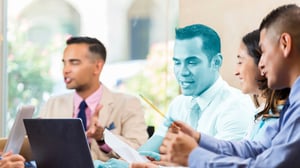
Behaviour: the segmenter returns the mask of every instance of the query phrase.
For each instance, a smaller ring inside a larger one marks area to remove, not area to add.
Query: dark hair
[[[95,54],[99,55],[100,58],[103,59],[104,63],[106,60],[106,49],[105,47],[98,39],[89,37],[70,37],[66,42],[67,45],[76,44],[84,43],[89,45],[89,50],[91,53],[95,53]]]
[[[203,41],[203,43],[202,48],[206,54],[209,60],[211,60],[212,57],[221,52],[221,45],[220,38],[216,31],[209,27],[201,24],[194,24],[181,28],[176,28],[175,31],[176,36],[176,40],[191,39],[189,38],[200,37]]]
[[[259,45],[260,34],[259,30],[255,30],[245,35],[242,39],[242,41],[245,45],[247,47],[247,51],[250,56],[254,59],[256,65],[258,65],[258,63],[260,59],[261,55],[261,51]]]
[[[281,25],[285,25],[286,26],[291,25],[288,23],[291,23],[291,20],[298,19],[299,15],[299,7],[295,4],[286,4],[288,5],[283,5],[271,11],[262,21],[259,28],[260,31],[265,28],[267,29],[268,28],[273,24],[277,22],[281,22]]]
[[[266,78],[262,76],[256,79],[257,83],[258,83],[259,89],[263,91],[263,95],[266,99],[266,101],[264,109],[255,115],[255,120],[261,116],[265,117],[266,118],[270,117],[279,116],[279,112],[278,105],[282,104],[287,97],[288,97],[290,90],[291,89],[287,89],[273,90],[267,87],[267,80]],[[247,49],[248,54],[253,58],[256,65],[258,65],[259,62],[261,57],[261,51],[259,45],[260,34],[259,30],[255,30],[245,35],[242,39],[242,41],[245,45]],[[257,106],[259,106],[257,95],[254,95],[254,101]]]

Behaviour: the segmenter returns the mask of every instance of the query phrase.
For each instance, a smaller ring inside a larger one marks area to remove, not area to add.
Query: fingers
[[[103,105],[102,104],[98,104],[96,107],[95,111],[91,117],[90,121],[90,125],[86,133],[87,137],[93,138],[97,140],[99,140],[103,138],[103,133],[104,129],[101,125],[98,120],[100,112],[103,107]]]
[[[100,112],[103,106],[102,104],[98,104],[96,107],[95,111],[91,117],[90,121],[91,122],[90,125],[91,126],[97,125],[96,126],[100,125],[100,123],[98,123],[98,119],[100,114]]]
[[[25,162],[25,158],[20,155],[16,154],[12,155],[10,157],[11,162],[12,161],[18,161]]]
[[[12,151],[8,151],[10,152],[7,152],[1,155],[3,158],[8,156],[12,155]]]
[[[156,165],[152,163],[132,163],[130,166],[130,168],[158,168],[158,165]]]
[[[173,132],[174,133],[178,133],[180,131],[180,127],[177,126],[176,123],[172,123],[172,124],[169,129],[169,131]]]
[[[139,151],[139,155],[140,154],[147,157],[147,158],[151,161],[158,160],[156,161],[160,160],[160,154],[155,152],[149,151]]]
[[[24,166],[25,159],[20,155],[16,154],[6,153],[5,154],[1,156],[3,157],[2,160],[0,162],[0,168],[8,168],[12,167],[17,168],[23,168]]]
[[[177,133],[168,132],[165,137],[162,143],[162,144],[159,149],[160,150],[161,158],[159,158],[163,161],[170,161],[171,159],[171,155],[170,155],[173,149],[173,146],[176,142],[173,141],[176,140]]]
[[[97,140],[101,140],[103,136],[104,128],[102,126],[92,125],[91,125],[89,129],[88,129],[86,133],[88,137],[93,138]]]

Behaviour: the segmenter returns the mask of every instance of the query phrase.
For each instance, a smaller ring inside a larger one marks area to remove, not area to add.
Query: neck
[[[101,84],[99,81],[96,86],[95,84],[93,87],[83,90],[85,89],[81,90],[76,90],[77,93],[81,98],[86,99],[91,95],[98,90],[101,85]]]

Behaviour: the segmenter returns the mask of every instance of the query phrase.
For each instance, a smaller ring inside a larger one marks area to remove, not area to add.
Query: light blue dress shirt
[[[278,122],[279,117],[278,116],[270,117],[266,118],[262,116],[260,116],[260,117],[256,119],[250,127],[249,127],[247,135],[246,134],[245,139],[255,141],[257,141],[263,138],[264,138],[266,130],[268,126],[273,124],[277,122]],[[257,109],[256,114],[260,112],[264,109],[264,105]],[[277,106],[278,110],[281,110],[283,107],[283,105],[279,105]],[[273,115],[272,111],[270,109],[268,114]]]
[[[273,168],[277,167],[290,168],[296,168],[300,167],[300,93],[300,78],[299,76],[291,89],[289,100],[289,107],[281,112],[281,121],[273,123],[266,128],[265,137],[257,141],[251,141],[245,140],[237,142],[230,141],[218,140],[208,135],[202,134],[199,144],[201,146],[193,150],[189,156],[189,167],[194,168],[201,168],[212,167],[216,168],[221,167],[231,168],[235,167],[266,168],[268,167]]]
[[[255,110],[254,104],[249,96],[244,94],[239,90],[229,86],[220,76],[217,81],[207,90],[200,96],[196,98],[201,110],[200,115],[201,115],[198,122],[198,127],[194,129],[215,137],[216,138],[227,140],[241,140],[245,135],[247,131],[248,126],[253,122],[253,118]],[[173,120],[182,121],[190,125],[191,125],[189,115],[192,97],[188,96],[180,95],[171,102],[167,116]],[[155,135],[164,136],[168,128],[166,125],[161,125],[155,133]]]

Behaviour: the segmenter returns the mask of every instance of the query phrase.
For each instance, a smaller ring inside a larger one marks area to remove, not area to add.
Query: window
[[[49,1],[39,0],[11,0],[2,2],[7,2],[7,24],[3,24],[7,29],[7,54],[2,55],[7,59],[2,64],[7,65],[5,70],[8,84],[7,95],[4,99],[4,104],[7,109],[5,121],[2,125],[7,126],[6,132],[12,125],[18,106],[25,104],[32,104],[37,106],[36,116],[43,103],[51,96],[70,91],[65,89],[61,71],[61,60],[66,38],[72,35],[83,35],[95,37],[104,43],[108,51],[108,59],[100,80],[109,87],[136,94],[143,94],[164,110],[170,99],[178,93],[177,86],[173,76],[168,56],[172,56],[172,40],[177,21],[178,11],[178,2],[171,0],[149,0],[145,1],[135,0],[108,0],[83,2],[79,0],[53,0]],[[150,112],[147,116],[148,124],[154,124],[155,113],[145,105],[145,109]]]

